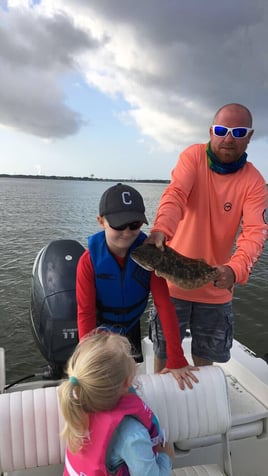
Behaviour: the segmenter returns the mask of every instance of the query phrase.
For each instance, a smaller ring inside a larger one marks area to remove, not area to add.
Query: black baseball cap
[[[137,190],[130,186],[119,183],[116,185],[111,187],[104,192],[101,198],[99,206],[99,215],[106,217],[110,225],[115,227],[138,221],[148,224],[145,214],[145,208],[142,196]]]

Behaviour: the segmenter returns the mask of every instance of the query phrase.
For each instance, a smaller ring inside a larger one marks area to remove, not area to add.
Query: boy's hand
[[[172,369],[164,368],[160,373],[164,374],[170,372],[178,382],[180,388],[183,390],[185,389],[185,384],[186,384],[188,388],[192,389],[193,387],[192,382],[198,383],[199,381],[198,379],[193,372],[194,371],[198,371],[199,369],[200,368],[194,366],[188,365],[188,366],[178,369]]]

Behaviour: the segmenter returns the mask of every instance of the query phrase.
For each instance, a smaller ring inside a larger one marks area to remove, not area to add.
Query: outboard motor
[[[36,258],[33,266],[31,292],[30,317],[33,334],[40,351],[49,364],[49,369],[44,378],[58,379],[62,377],[65,364],[78,342],[77,317],[76,294],[75,290],[76,286],[76,271],[78,260],[85,250],[83,246],[77,241],[60,239],[53,241],[45,247],[41,249]]]

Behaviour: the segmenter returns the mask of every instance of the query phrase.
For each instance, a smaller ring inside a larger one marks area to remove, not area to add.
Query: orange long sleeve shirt
[[[253,268],[261,254],[268,232],[268,227],[265,221],[265,210],[267,206],[267,188],[263,177],[250,162],[246,162],[243,168],[234,173],[223,175],[212,171],[207,164],[206,144],[194,144],[182,152],[176,165],[172,172],[171,182],[162,195],[152,231],[162,231],[168,238],[167,244],[183,255],[193,258],[203,258],[211,265],[229,265],[233,270],[238,284],[245,284]],[[168,283],[170,294],[173,297],[196,302],[211,303],[222,303],[230,301],[231,297],[230,291],[217,288],[212,282],[202,287],[191,290],[185,290]],[[233,251],[234,242],[237,248]]]

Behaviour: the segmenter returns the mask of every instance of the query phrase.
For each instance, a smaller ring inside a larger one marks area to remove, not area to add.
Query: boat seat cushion
[[[64,424],[58,401],[57,387],[43,388],[0,394],[0,472],[21,470],[52,465],[58,465],[64,463],[65,447],[64,441],[59,437]],[[225,375],[221,368],[216,366],[201,367],[198,374],[199,382],[192,390],[187,388],[181,390],[171,373],[165,374],[144,375],[137,377],[138,392],[145,401],[159,417],[160,426],[165,429],[167,440],[173,442],[180,439],[193,438],[198,436],[225,433],[230,426],[231,420]],[[193,474],[198,475],[203,473],[174,473],[178,474]],[[215,475],[222,473],[210,473]]]
[[[173,442],[185,440],[202,436],[219,435],[225,432],[230,428],[231,420],[229,401],[228,397],[226,379],[223,371],[220,367],[214,366],[208,366],[204,367],[200,367],[198,374],[199,383],[194,385],[192,390],[187,387],[183,390],[180,389],[177,382],[171,374],[157,374],[141,375],[137,377],[137,392],[159,418],[160,424],[165,430],[167,440]]]
[[[259,436],[263,433],[265,425],[265,420],[268,416],[268,409],[252,395],[237,381],[233,381],[232,377],[227,375],[226,377],[228,386],[228,391],[231,413],[232,426],[229,432],[229,441]],[[194,448],[198,448],[201,446],[207,446],[219,443],[221,439],[219,435],[213,435],[211,436],[205,436],[177,441],[175,444],[177,448],[185,451]]]
[[[221,476],[231,474],[231,465],[229,445],[227,435],[231,425],[231,417],[227,386],[226,378],[222,369],[217,366],[200,367],[198,374],[199,383],[194,385],[193,389],[186,388],[182,391],[171,374],[141,375],[137,377],[137,392],[159,418],[160,425],[165,431],[167,440],[173,442],[204,438],[212,438],[216,435],[223,441],[222,456],[222,467],[228,469],[226,473],[216,464],[173,469],[173,476]],[[216,462],[214,456],[212,455],[211,462]]]
[[[174,469],[172,472],[172,476],[223,476],[227,473],[222,472],[220,468],[216,465],[203,465],[201,466],[197,466],[181,468]]]
[[[64,442],[58,437],[63,426],[63,419],[59,407],[57,395],[57,387],[49,387],[32,390],[25,390],[20,392],[8,393],[0,395],[0,471],[13,471],[17,469],[23,469],[64,463],[65,447]]]

